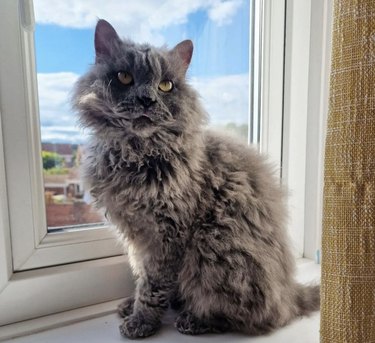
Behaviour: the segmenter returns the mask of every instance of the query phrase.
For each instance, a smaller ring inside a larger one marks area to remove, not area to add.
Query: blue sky
[[[99,5],[98,0],[67,0],[63,2],[55,0],[34,0],[36,16],[35,42],[40,101],[40,110],[43,140],[56,141],[73,140],[79,135],[71,125],[72,114],[68,103],[68,89],[78,76],[85,72],[94,59],[94,51],[93,40],[95,23],[98,17],[108,20],[115,28],[121,37],[127,37],[140,42],[148,42],[155,45],[167,44],[170,48],[183,39],[190,38],[194,43],[194,54],[189,73],[192,83],[201,94],[207,109],[218,113],[211,113],[212,123],[220,125],[231,122],[247,123],[247,115],[248,97],[246,93],[248,88],[249,48],[249,0],[196,0],[190,5],[185,3],[181,8],[174,8],[176,4],[170,0],[116,1],[106,0],[107,6]],[[130,12],[128,17],[114,15],[121,10]],[[54,4],[58,7],[55,11],[48,11]],[[110,12],[111,3],[117,7]],[[220,107],[220,101],[228,102]],[[88,2],[91,7],[84,7]],[[64,102],[63,95],[64,91],[66,98]],[[155,9],[149,7],[158,5]],[[80,1],[83,5],[77,6]]]

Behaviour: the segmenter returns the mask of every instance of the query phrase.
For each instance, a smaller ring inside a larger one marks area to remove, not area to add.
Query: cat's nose
[[[138,99],[141,104],[146,108],[148,108],[153,105],[156,101],[156,99],[152,97],[148,96],[137,96]]]

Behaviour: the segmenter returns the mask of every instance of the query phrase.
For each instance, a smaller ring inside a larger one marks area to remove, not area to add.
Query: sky
[[[76,125],[76,116],[70,106],[70,91],[77,78],[85,72],[94,61],[94,46],[93,41],[95,25],[99,17],[105,19],[114,26],[120,37],[126,37],[140,43],[145,42],[158,46],[165,45],[172,47],[184,39],[192,39],[194,44],[194,54],[188,74],[189,81],[201,95],[204,106],[210,115],[211,126],[224,126],[230,122],[239,125],[248,123],[249,73],[249,0],[191,0],[187,1],[165,0],[64,0],[34,0],[35,20],[35,42],[42,141],[81,143],[85,136]]]

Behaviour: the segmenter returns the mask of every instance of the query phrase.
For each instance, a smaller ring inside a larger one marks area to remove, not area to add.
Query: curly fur
[[[98,206],[104,208],[112,223],[116,225],[128,250],[129,257],[137,282],[135,296],[128,298],[118,309],[125,318],[120,330],[123,335],[132,338],[149,336],[159,328],[163,314],[170,305],[179,312],[175,325],[180,332],[190,334],[236,330],[251,334],[261,334],[284,325],[297,316],[308,314],[319,307],[319,287],[298,285],[293,278],[294,264],[285,229],[286,215],[282,190],[268,163],[251,148],[204,129],[206,115],[200,104],[197,94],[187,83],[185,75],[192,53],[191,41],[184,41],[171,50],[136,44],[127,40],[121,40],[109,23],[99,20],[95,37],[96,63],[77,83],[74,100],[82,125],[91,129],[92,137],[87,149],[84,165],[84,177]],[[133,74],[134,82],[127,86],[120,83],[117,77],[119,70]],[[166,94],[157,88],[162,80],[173,80],[174,88]]]

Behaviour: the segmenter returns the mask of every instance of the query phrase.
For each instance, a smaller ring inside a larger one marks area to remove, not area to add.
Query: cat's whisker
[[[107,95],[109,95],[108,98],[112,104],[113,102],[112,92],[110,87],[112,83],[113,79],[111,79],[108,84],[106,88],[107,92]]]
[[[108,104],[109,104],[110,108],[113,108],[113,103],[112,94],[108,93],[110,92],[110,88],[108,88],[108,84],[107,86],[103,81],[100,86],[101,89],[101,93],[103,97],[105,103]],[[112,81],[111,79],[110,83]]]

